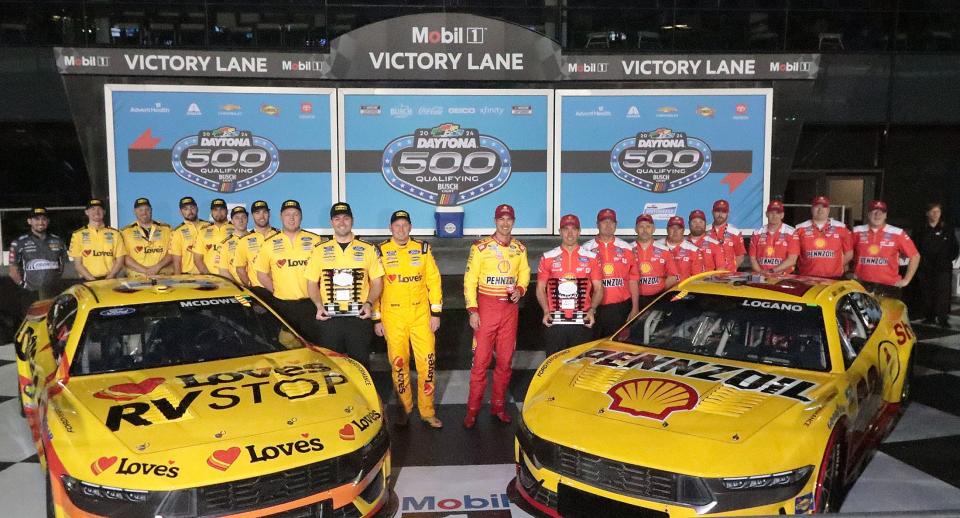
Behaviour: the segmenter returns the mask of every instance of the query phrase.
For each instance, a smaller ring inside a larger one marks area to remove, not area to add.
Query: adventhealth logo
[[[450,29],[443,27],[436,29],[431,29],[427,27],[412,27],[412,42],[420,44],[483,44],[486,27],[455,27]]]

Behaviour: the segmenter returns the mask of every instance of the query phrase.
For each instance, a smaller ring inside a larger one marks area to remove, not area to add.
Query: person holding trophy
[[[367,368],[374,331],[371,318],[375,304],[382,291],[382,278],[384,274],[377,247],[355,237],[352,231],[353,217],[349,204],[339,201],[330,208],[330,219],[334,234],[333,239],[314,248],[304,271],[309,296],[316,307],[316,319],[325,322],[320,329],[321,345],[346,354]]]
[[[592,337],[592,331],[597,307],[603,299],[602,272],[596,253],[579,246],[580,222],[577,216],[569,214],[562,217],[560,223],[561,245],[544,253],[539,262],[536,291],[537,299],[543,311],[545,352],[549,356],[561,350],[589,341]]]

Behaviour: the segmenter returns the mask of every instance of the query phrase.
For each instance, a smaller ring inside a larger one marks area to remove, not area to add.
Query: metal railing
[[[4,238],[3,229],[3,225],[4,217],[10,213],[15,213],[19,212],[26,213],[33,209],[30,207],[17,207],[15,208],[0,208],[0,245],[6,248],[8,244]],[[43,207],[49,212],[83,211],[87,208],[84,206],[58,206],[54,207]],[[2,266],[9,266],[9,254],[3,253]],[[64,245],[69,245],[68,241],[70,236],[58,233],[64,240]]]

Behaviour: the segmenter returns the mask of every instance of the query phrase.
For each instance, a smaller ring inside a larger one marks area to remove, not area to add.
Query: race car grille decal
[[[383,456],[390,445],[385,429],[381,429],[373,439],[369,448],[364,448],[351,453],[330,459],[283,471],[199,488],[198,509],[200,515],[215,515],[259,509],[292,501],[328,490],[351,481],[362,471],[367,474]],[[368,449],[369,453],[364,457],[360,454],[363,449]]]
[[[616,461],[592,455],[570,448],[559,446],[559,474],[593,486],[620,494],[638,498],[654,499],[667,502],[677,502],[678,475],[673,473]]]

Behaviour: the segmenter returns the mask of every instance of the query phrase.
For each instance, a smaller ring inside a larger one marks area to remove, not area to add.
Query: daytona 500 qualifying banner
[[[180,86],[158,85],[105,85],[108,153],[112,221],[119,226],[134,222],[132,207],[135,198],[146,197],[152,201],[154,219],[176,226],[182,220],[178,206],[179,197],[190,196],[197,200],[200,218],[207,217],[210,200],[223,197],[230,207],[241,204],[249,209],[254,200],[265,199],[273,209],[272,224],[279,227],[279,206],[286,198],[298,199],[303,207],[303,227],[318,230],[329,229],[328,209],[333,199],[336,165],[333,155],[333,89]]]
[[[411,213],[414,234],[429,235],[435,229],[434,214],[438,208],[462,207],[464,211],[464,233],[471,234],[492,232],[494,207],[504,202],[513,205],[517,212],[515,232],[519,234],[549,233],[552,188],[552,92],[548,90],[428,90],[340,89],[339,94],[341,141],[341,197],[352,205],[357,233],[387,234],[390,214],[401,208]]]
[[[666,220],[675,214],[686,219],[691,210],[702,209],[709,217],[713,202],[722,197],[730,202],[730,223],[748,233],[762,225],[764,208],[768,200],[772,112],[772,89],[718,89],[714,90],[631,90],[557,91],[559,110],[559,148],[557,160],[559,200],[554,221],[558,223],[560,214],[573,213],[580,216],[585,233],[596,233],[595,216],[600,209],[610,207],[617,211],[619,221],[618,234],[634,236],[634,218],[644,212],[654,215],[660,235],[665,233]]]

